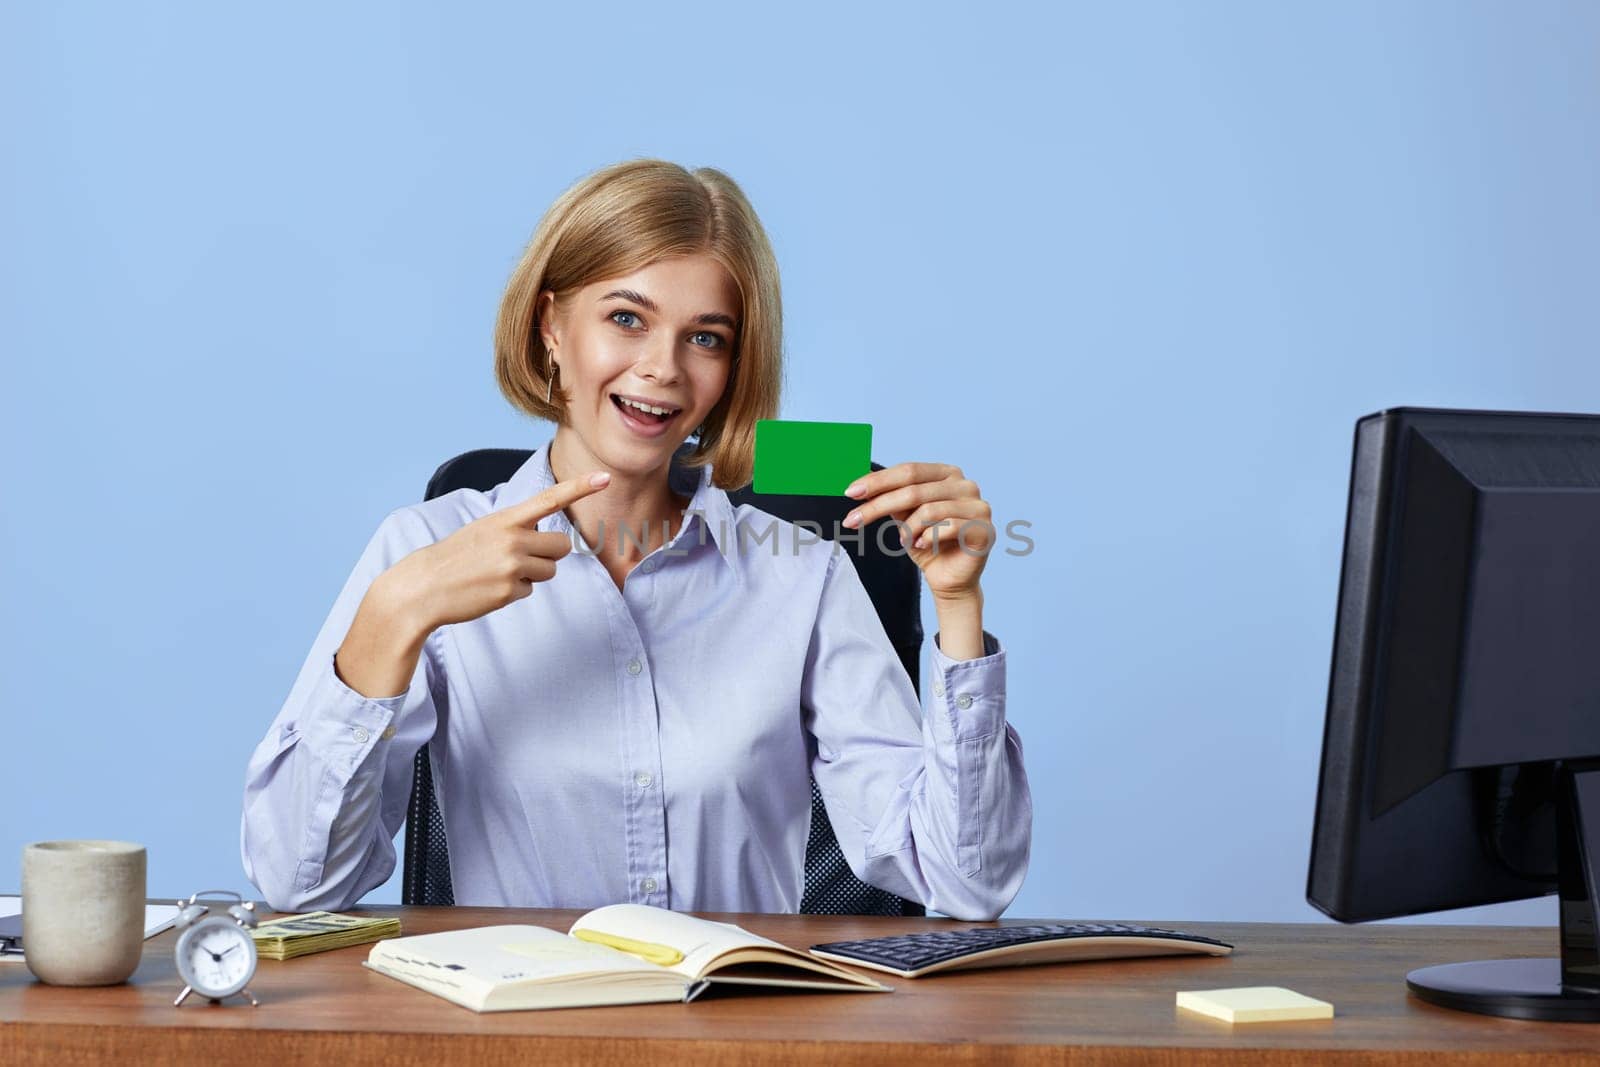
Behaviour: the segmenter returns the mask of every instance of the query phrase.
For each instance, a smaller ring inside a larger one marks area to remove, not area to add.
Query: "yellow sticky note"
[[[573,930],[572,936],[584,941],[611,947],[664,967],[671,967],[685,958],[682,952],[670,946],[640,941],[585,928]]]
[[[1229,989],[1177,992],[1177,1007],[1232,1023],[1311,1020],[1331,1018],[1334,1013],[1332,1004],[1280,987],[1243,987]]]

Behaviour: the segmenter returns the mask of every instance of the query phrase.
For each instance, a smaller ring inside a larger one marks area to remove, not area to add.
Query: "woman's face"
[[[662,259],[634,273],[586,285],[559,314],[548,291],[541,295],[540,312],[544,341],[560,369],[556,385],[567,397],[567,424],[594,458],[615,472],[641,474],[660,469],[719,401],[730,378],[741,309],[737,286],[723,267],[707,254]],[[665,415],[638,409],[630,401],[665,410]]]

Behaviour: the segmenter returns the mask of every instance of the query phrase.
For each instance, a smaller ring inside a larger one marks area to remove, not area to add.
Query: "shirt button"
[[[632,659],[627,665],[627,670],[630,675],[637,675],[641,673],[642,669],[642,663],[637,659]]]
[[[659,561],[653,558],[644,560],[639,567],[644,573],[649,574],[655,572],[659,565]]]
[[[369,732],[364,726],[355,726],[352,731],[352,736],[356,743],[363,744],[369,740],[370,736]]]
[[[969,708],[973,701],[971,696],[967,694],[961,694],[957,700],[957,705],[960,709],[964,710]]]
[[[650,773],[641,771],[636,774],[634,780],[636,784],[641,788],[645,788],[649,787],[653,779]]]
[[[943,697],[945,693],[944,687],[941,681],[936,679],[933,685],[933,692],[936,697]]]
[[[657,887],[657,881],[653,878],[645,878],[641,883],[641,888],[644,893],[652,893],[656,891]]]

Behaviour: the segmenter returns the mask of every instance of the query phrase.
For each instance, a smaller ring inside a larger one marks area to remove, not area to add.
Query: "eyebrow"
[[[619,298],[633,302],[654,313],[659,313],[659,306],[645,295],[629,289],[618,289],[607,293],[601,299]],[[700,314],[693,321],[698,324],[719,324],[737,330],[737,323],[727,314],[713,312]]]

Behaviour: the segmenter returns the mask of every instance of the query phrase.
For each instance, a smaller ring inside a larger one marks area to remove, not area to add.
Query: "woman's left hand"
[[[977,484],[964,476],[959,468],[946,464],[907,462],[869,473],[856,481],[845,492],[861,504],[843,521],[846,527],[857,529],[887,515],[901,523],[909,555],[923,573],[924,578],[935,597],[950,600],[978,594],[979,579],[996,537],[989,504],[982,499]]]

